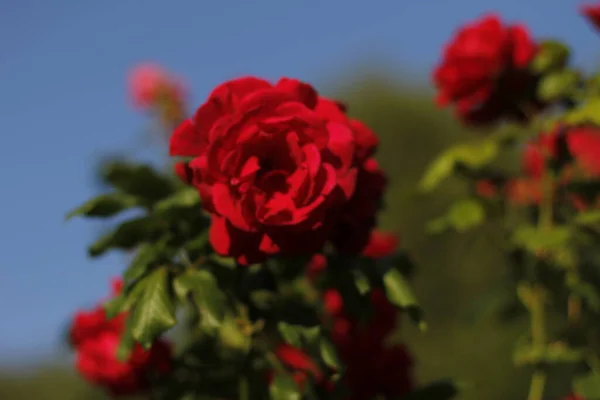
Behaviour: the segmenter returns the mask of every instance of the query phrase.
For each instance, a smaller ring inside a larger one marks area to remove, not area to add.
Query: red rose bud
[[[475,185],[475,190],[478,195],[483,198],[488,198],[486,199],[492,198],[498,194],[498,188],[491,181],[487,180],[478,180]]]
[[[526,27],[519,25],[505,26],[497,15],[490,14],[459,29],[449,43],[445,46],[441,61],[433,73],[433,80],[438,90],[437,101],[439,106],[455,105],[457,116],[466,124],[485,125],[504,119],[520,121],[527,119],[520,104],[527,104],[529,109],[536,109],[540,107],[535,100],[536,77],[532,76],[528,70],[528,66],[537,53],[537,46],[530,37]]]
[[[398,238],[395,234],[384,232],[377,230],[373,230],[371,233],[368,244],[364,249],[362,253],[365,257],[378,258],[386,257],[392,255],[396,251],[399,242]]]
[[[284,78],[274,85],[260,78],[246,77],[226,82],[215,89],[193,118],[182,123],[172,135],[170,149],[171,155],[195,157],[189,164],[206,210],[212,214],[210,241],[216,252],[222,255],[235,257],[240,264],[257,263],[272,255],[292,255],[314,254],[320,250],[328,238],[342,207],[354,195],[358,170],[357,143],[353,129],[347,124],[329,119],[316,111],[317,93],[308,84]]]
[[[281,344],[276,348],[275,354],[284,365],[294,370],[311,373],[317,381],[322,379],[322,374],[318,366],[310,356],[300,349],[299,349],[288,344]]]
[[[600,3],[597,3],[593,5],[590,4],[581,6],[580,10],[581,14],[585,16],[588,21],[592,24],[595,29],[600,30]]]
[[[134,105],[142,109],[153,109],[158,115],[162,123],[170,129],[178,124],[184,119],[185,111],[185,91],[182,84],[157,65],[149,64],[144,64],[135,68],[130,72],[129,79],[129,89]]]
[[[315,254],[311,259],[307,268],[307,276],[310,281],[314,281],[326,270],[327,266],[327,259],[324,255],[320,254]]]
[[[83,377],[90,382],[105,389],[114,396],[126,396],[144,393],[150,386],[150,380],[153,374],[164,374],[170,371],[171,364],[171,345],[158,339],[149,350],[144,350],[139,343],[135,345],[129,358],[124,361],[117,360],[117,351],[125,326],[126,313],[122,313],[112,319],[107,319],[104,309],[100,307],[89,311],[80,311],[75,316],[70,331],[70,338],[76,354],[76,368]]]

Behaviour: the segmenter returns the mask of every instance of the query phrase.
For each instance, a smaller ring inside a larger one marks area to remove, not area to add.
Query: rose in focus
[[[372,188],[371,175],[381,175],[372,157],[377,145],[377,137],[363,124],[346,116],[342,105],[323,98],[308,84],[285,78],[274,84],[258,78],[248,77],[229,81],[217,87],[192,118],[183,122],[172,135],[170,150],[172,155],[194,158],[187,164],[181,164],[176,167],[179,176],[198,188],[204,206],[212,215],[210,235],[211,244],[219,254],[234,257],[242,264],[260,262],[270,255],[316,254],[333,234],[343,216],[358,207],[368,205],[362,214],[369,212],[368,222],[361,222],[368,234],[373,225],[375,205],[368,204],[364,197],[377,197],[383,189],[367,194]]]

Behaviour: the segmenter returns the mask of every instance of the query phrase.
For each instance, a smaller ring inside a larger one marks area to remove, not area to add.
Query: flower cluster
[[[397,330],[399,321],[396,308],[389,302],[381,289],[375,289],[369,295],[372,314],[367,321],[361,321],[349,313],[341,294],[336,288],[326,288],[322,296],[325,324],[330,328],[332,341],[346,368],[344,382],[352,395],[347,400],[368,400],[377,396],[398,397],[408,393],[415,387],[412,373],[413,359],[404,346],[400,344],[388,344],[388,339]],[[292,370],[297,383],[303,384],[309,374],[313,376],[316,383],[327,389],[331,384],[323,379],[323,374],[309,356],[299,349],[282,344],[277,353],[282,362]],[[363,256],[377,258],[389,256],[395,252],[398,241],[395,235],[378,231],[374,231],[371,235],[367,246],[363,251]],[[307,275],[313,280],[326,271],[327,263],[323,255],[316,255],[308,266]]]
[[[76,353],[76,367],[80,374],[89,382],[105,389],[113,396],[126,396],[142,393],[150,387],[150,382],[153,377],[167,373],[170,369],[171,351],[170,343],[160,340],[156,341],[150,349],[146,351],[141,345],[136,344],[128,358],[122,361],[118,359],[117,352],[125,328],[126,314],[122,313],[111,319],[107,318],[105,310],[101,305],[91,310],[80,311],[75,314],[70,331],[70,341]],[[117,295],[122,285],[121,281],[115,281],[113,295]]]
[[[276,255],[311,255],[320,251],[326,242],[331,242],[342,252],[359,253],[366,245],[369,234],[376,222],[376,216],[387,180],[373,157],[378,141],[373,132],[361,122],[347,117],[345,105],[320,96],[310,85],[293,79],[283,78],[275,84],[253,77],[244,77],[226,82],[218,86],[192,117],[180,124],[171,137],[170,151],[172,155],[193,158],[189,162],[177,165],[176,170],[180,177],[198,189],[204,207],[211,215],[210,241],[215,250],[221,255],[234,257],[241,264],[257,263]]]

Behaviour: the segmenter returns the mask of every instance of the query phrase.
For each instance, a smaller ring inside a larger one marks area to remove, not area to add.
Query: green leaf
[[[134,258],[125,272],[123,278],[128,282],[137,280],[144,274],[146,273],[151,264],[157,260],[164,244],[158,243],[154,244],[144,243],[138,249]]]
[[[459,163],[469,168],[478,169],[488,164],[497,157],[499,150],[499,143],[491,138],[475,142],[456,145],[446,150],[435,160],[432,163],[426,171],[419,185],[422,192],[429,192],[435,188],[446,178],[453,173],[455,167]]]
[[[103,180],[109,184],[122,191],[129,194],[149,202],[154,202],[162,199],[168,196],[172,193],[176,186],[171,178],[164,176],[153,170],[150,166],[121,161],[111,162],[103,166],[101,173]]]
[[[275,377],[269,387],[270,397],[271,400],[301,400],[301,394],[299,389],[292,377],[290,375],[281,373],[277,373]]]
[[[154,208],[155,211],[162,214],[167,214],[177,210],[190,208],[200,205],[200,197],[196,188],[185,187],[177,192],[173,195],[157,203]]]
[[[600,125],[600,98],[595,97],[590,99],[589,99],[584,103],[571,111],[566,113],[562,120],[566,123],[570,125],[574,125],[590,123],[591,124]]]
[[[385,273],[383,280],[385,291],[390,302],[402,309],[407,311],[413,320],[417,322],[421,322],[421,311],[415,295],[409,283],[403,275],[397,269],[391,269]]]
[[[578,282],[568,282],[568,288],[574,293],[581,297],[585,302],[592,310],[596,312],[600,312],[600,295],[597,290],[595,286],[589,283],[580,281]]]
[[[103,304],[103,307],[105,311],[107,320],[113,318],[123,311],[126,301],[126,297],[123,293],[119,295],[114,297]]]
[[[457,386],[451,381],[437,381],[426,386],[415,390],[407,395],[403,396],[400,400],[449,400],[454,398],[458,393]]]
[[[75,216],[83,215],[89,217],[108,217],[113,216],[125,210],[137,206],[137,201],[135,197],[123,193],[115,192],[116,193],[105,194],[92,199],[67,214],[66,219],[70,219]]]
[[[576,394],[582,397],[587,400],[600,400],[600,375],[591,371],[589,374],[582,376],[577,377],[573,380],[573,384]]]
[[[120,339],[119,345],[117,348],[117,359],[122,362],[126,362],[130,357],[132,352],[135,345],[135,341],[132,336],[131,327],[131,318],[128,317],[126,320],[125,327]]]
[[[554,40],[547,40],[541,42],[536,56],[530,65],[532,71],[538,74],[542,74],[563,68],[567,65],[570,55],[570,49],[562,43]]]
[[[151,274],[136,285],[142,285],[143,289],[137,302],[135,308],[132,318],[132,337],[146,348],[149,348],[154,340],[161,334],[172,327],[176,324],[175,307],[171,295],[168,279],[168,271],[164,268],[156,270]]]
[[[209,234],[207,229],[204,232],[186,243],[185,242],[184,249],[192,253],[201,251],[205,249],[208,243],[209,239]]]
[[[239,325],[234,318],[227,316],[222,322],[219,333],[220,342],[230,349],[232,349],[246,353],[250,349],[251,343],[251,337],[242,332]]]
[[[368,278],[365,273],[365,272],[359,269],[354,269],[353,271],[354,281],[358,290],[361,295],[363,295],[367,293],[371,290],[371,285]]]
[[[483,206],[477,199],[463,199],[453,203],[446,214],[428,223],[427,228],[428,233],[437,234],[452,228],[459,232],[463,232],[473,228],[481,224],[485,221],[485,211]]]
[[[112,248],[125,249],[131,249],[135,247],[145,240],[152,238],[162,231],[163,227],[160,221],[151,216],[142,217],[127,221],[120,225],[113,231],[106,234],[101,237],[88,248],[88,252],[91,257],[96,257],[101,255]]]
[[[512,240],[515,245],[522,247],[532,252],[537,252],[542,250],[546,250],[550,251],[559,249],[565,246],[572,237],[572,231],[567,227],[556,226],[549,230],[539,229],[533,226],[524,226],[517,228],[513,234]]]
[[[302,333],[303,327],[299,325],[295,325],[289,324],[283,321],[278,323],[277,327],[279,332],[285,341],[295,347],[302,347]]]
[[[174,284],[177,293],[191,294],[197,306],[202,317],[202,324],[210,328],[215,328],[221,325],[225,316],[225,297],[218,284],[216,279],[209,271],[205,270],[190,269],[175,279]]]
[[[539,82],[537,90],[537,95],[542,101],[551,102],[570,97],[573,93],[580,81],[580,76],[578,72],[571,70],[562,70],[560,71],[553,72],[543,77],[541,81]]]
[[[574,219],[573,221],[575,224],[587,226],[588,225],[594,225],[600,223],[600,210],[590,210],[592,211],[587,211],[579,213]]]
[[[342,370],[342,364],[340,360],[336,350],[332,343],[326,337],[322,337],[320,344],[320,350],[321,356],[326,365],[336,371]]]

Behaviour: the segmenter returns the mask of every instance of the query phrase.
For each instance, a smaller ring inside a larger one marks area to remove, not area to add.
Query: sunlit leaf
[[[132,334],[133,338],[147,348],[151,345],[155,338],[176,324],[175,307],[169,286],[167,269],[162,268],[156,270],[136,285],[142,285],[143,289],[137,302],[135,308],[132,318]]]

